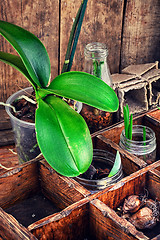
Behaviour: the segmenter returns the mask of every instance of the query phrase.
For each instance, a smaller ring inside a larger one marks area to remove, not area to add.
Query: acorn
[[[129,222],[133,224],[137,229],[143,229],[150,228],[150,229],[154,227],[155,226],[157,221],[156,218],[156,216],[155,218],[151,209],[147,207],[144,207],[139,210],[139,211],[135,213],[129,218]]]
[[[132,213],[134,213],[139,210],[139,209],[141,206],[141,202],[139,198],[139,196],[135,195],[131,195],[126,199],[125,200],[123,206],[123,213],[129,213],[127,212]]]

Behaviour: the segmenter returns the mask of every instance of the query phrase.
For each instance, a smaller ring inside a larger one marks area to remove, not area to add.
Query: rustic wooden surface
[[[77,239],[79,240],[83,240],[87,237],[89,230],[88,210],[89,206],[88,201],[87,199],[84,199],[77,202],[58,213],[45,218],[29,226],[28,227],[29,231],[34,234],[37,238],[41,240],[45,239],[50,240],[54,239],[55,240],[66,240],[68,239],[73,240]]]
[[[90,214],[91,222],[90,220],[91,225],[92,233],[98,240],[108,239],[112,239],[121,240],[119,239],[126,240],[135,240],[133,239],[149,240],[149,238],[145,237],[143,233],[139,232],[133,225],[124,219],[122,219],[110,208],[102,202],[97,199],[96,199],[91,202],[90,207]]]
[[[83,64],[84,60],[84,49],[85,45],[91,42],[104,42],[107,46],[109,51],[108,62],[111,72],[119,72],[120,57],[121,39],[121,34],[123,14],[123,10],[124,0],[120,1],[117,0],[113,2],[107,1],[101,1],[89,0],[88,3],[80,35],[76,51],[76,53],[72,69],[77,70],[82,70],[84,66]],[[73,19],[75,18],[77,10],[79,7],[81,1],[72,0],[70,1],[62,0],[61,3],[61,32],[60,30],[61,62],[63,58],[64,60],[65,50],[68,43],[69,36],[72,25]]]
[[[58,174],[53,170],[45,160],[44,160],[40,162],[40,166],[39,170],[41,182],[41,187],[42,191],[44,194],[46,196],[51,200],[55,202],[58,207],[62,209],[68,206],[73,203],[78,201],[91,194],[89,191],[84,188],[72,178],[65,177]],[[50,182],[49,184],[47,183]]]
[[[97,41],[106,43],[108,47],[109,51],[108,61],[111,73],[115,73],[130,64],[133,64],[160,61],[160,48],[159,41],[160,33],[159,29],[160,25],[160,4],[159,0],[148,0],[144,2],[143,0],[129,1],[124,0],[120,1],[103,1],[89,0],[85,15],[73,65],[73,70],[83,70],[83,53],[85,45],[92,41]],[[71,28],[75,17],[81,2],[73,0],[69,1],[64,0],[58,1],[45,0],[41,2],[37,0],[20,1],[16,0],[1,1],[0,7],[1,17],[0,19],[11,22],[25,28],[37,36],[43,43],[48,51],[51,62],[51,67],[52,79],[57,75],[62,66]],[[28,81],[18,72],[5,64],[0,63],[0,100],[4,101],[14,92],[29,85]],[[1,37],[0,51],[15,52],[9,44]]]
[[[160,30],[160,0],[154,0],[153,1],[147,0],[146,1],[140,0],[132,0],[130,1],[126,1],[126,6],[124,20],[123,37],[122,41],[121,60],[121,69],[131,64],[138,64],[150,62],[155,62],[155,60],[160,60],[160,46],[159,42],[160,34],[159,28]]]
[[[30,195],[38,191],[40,186],[39,184],[37,160],[36,160],[25,163],[24,165],[20,165],[16,167],[15,167],[11,170],[7,171],[0,175],[0,207],[6,208],[11,206],[12,205],[16,202],[26,198]]]
[[[8,214],[0,208],[0,239],[7,240],[16,240],[14,239],[21,240],[36,240],[37,238],[30,233],[26,228],[19,224],[19,222],[14,218],[10,215]]]
[[[11,145],[9,144],[14,144],[14,136],[12,131],[11,122],[10,124],[10,119],[4,108],[0,108],[0,146]]]
[[[114,239],[120,239],[124,240],[131,239],[141,239],[145,240],[152,239],[158,232],[157,240],[159,235],[159,229],[153,230],[155,231],[150,230],[149,233],[150,237],[149,237],[140,231],[137,230],[134,226],[124,219],[120,218],[115,211],[124,201],[124,199],[130,195],[135,194],[145,194],[147,190],[149,195],[153,200],[157,199],[158,201],[160,200],[159,196],[160,178],[160,173],[157,169],[160,165],[160,161],[158,161],[153,164],[144,168],[133,174],[123,179],[112,187],[108,189],[103,190],[100,192],[95,194],[95,196],[92,195],[90,198],[98,198],[90,202],[90,218],[93,220],[90,220],[91,226],[93,230],[93,234],[99,239],[105,239],[109,236],[113,236]]]

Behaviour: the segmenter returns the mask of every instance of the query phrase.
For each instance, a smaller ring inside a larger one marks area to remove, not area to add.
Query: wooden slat
[[[74,239],[82,240],[86,239],[87,236],[89,231],[88,210],[88,199],[84,199],[71,205],[59,213],[52,215],[41,220],[29,226],[28,225],[28,229],[39,239],[56,240],[76,240]]]
[[[149,240],[149,238],[144,235],[144,234],[140,232],[130,223],[124,219],[120,218],[114,211],[102,202],[97,199],[91,202],[90,207],[90,228],[92,229],[92,233],[98,240],[109,239],[113,239],[120,240],[118,239],[127,240],[132,240],[136,239],[143,240]]]
[[[48,0],[40,1],[36,0],[34,1],[30,0],[26,1],[11,0],[1,1],[0,8],[1,16],[1,20],[7,21],[18,25],[28,30],[34,34],[42,41],[46,48],[48,52],[51,62],[51,67],[52,79],[57,76],[58,70],[58,66],[59,26],[59,1],[54,1]],[[24,88],[30,85],[28,82],[22,75],[22,74],[10,67],[0,62],[0,100],[5,102],[9,95],[10,95],[21,88]],[[0,40],[0,47],[1,51],[14,52],[12,47],[8,44],[5,44],[6,41],[1,37]]]
[[[21,200],[25,198],[33,193],[37,192],[39,189],[39,181],[37,160],[32,160],[28,162],[27,162],[22,165],[20,165],[17,167],[15,167],[11,170],[4,173],[0,175],[0,207],[6,208],[11,206],[12,205],[17,201]]]
[[[10,146],[1,147],[0,150],[0,165],[1,163],[0,170],[0,174],[3,174],[8,169],[9,170],[8,168],[12,168],[16,166],[18,166],[19,163],[17,153],[16,155],[16,151],[14,145],[10,145]],[[7,169],[5,169],[6,167]]]
[[[26,228],[19,224],[17,220],[10,215],[5,212],[0,208],[0,239],[7,240],[17,239],[18,240],[36,240],[37,238],[30,233]]]
[[[39,168],[40,174],[42,192],[44,193],[45,197],[46,196],[51,200],[55,202],[58,207],[62,209],[68,206],[73,203],[78,201],[90,195],[90,193],[87,189],[83,188],[80,184],[73,179],[71,178],[65,177],[56,173],[49,165],[45,160],[44,160],[40,162],[40,170]],[[47,183],[50,182],[50,184]]]
[[[118,72],[119,70],[120,59],[121,37],[122,21],[124,0],[120,1],[117,0],[113,2],[111,1],[101,1],[91,0],[93,1],[88,1],[88,3],[80,35],[76,51],[76,53],[73,65],[73,70],[82,70],[84,66],[83,67],[84,57],[84,49],[85,45],[91,42],[97,42],[95,41],[106,43],[109,51],[108,62],[111,72]],[[74,0],[69,1],[61,0],[61,30],[60,34],[61,52],[60,61],[61,68],[64,61],[64,56],[65,54],[71,28],[75,17],[81,2]]]
[[[14,136],[12,131],[11,122],[10,124],[10,119],[4,108],[0,108],[0,146],[4,146],[12,144],[14,144]]]
[[[160,34],[159,27],[160,29],[160,0],[154,0],[153,1],[147,0],[145,1],[141,0],[133,0],[129,1],[125,1],[127,2],[124,20],[123,39],[122,44],[121,65],[121,69],[131,64],[151,63],[160,60],[160,56],[159,54],[160,50],[160,46],[159,42]]]

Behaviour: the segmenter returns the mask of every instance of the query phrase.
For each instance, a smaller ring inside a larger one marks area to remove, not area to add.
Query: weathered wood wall
[[[107,0],[88,0],[88,3],[82,28],[79,40],[77,47],[72,70],[83,70],[83,60],[84,58],[83,51],[86,44],[92,41],[104,42],[108,47],[109,52],[108,61],[111,73],[115,73],[119,71],[130,64],[153,62],[157,60],[160,61],[160,0],[120,0],[111,1]],[[51,62],[51,68],[52,80],[60,71],[62,66],[70,32],[74,18],[80,5],[81,1],[71,0],[61,0],[57,1],[45,0],[41,1],[35,0],[21,0],[0,0],[0,11],[1,15],[0,19],[11,22],[25,28],[35,34],[43,43],[48,51]],[[6,101],[7,97],[17,90],[29,85],[27,80],[18,72],[5,64],[0,63],[0,101]],[[14,52],[8,43],[7,45],[5,41],[1,36],[0,41],[0,50]]]

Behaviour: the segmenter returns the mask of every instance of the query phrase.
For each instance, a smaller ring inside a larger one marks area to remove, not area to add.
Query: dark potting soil
[[[31,224],[39,220],[52,214],[56,213],[60,211],[60,209],[55,206],[54,203],[47,199],[42,193],[38,193],[38,194],[32,196],[4,210],[9,214],[10,214],[17,219],[19,223],[20,223],[24,226],[27,227]]]
[[[19,119],[25,121],[33,123],[35,122],[35,113],[37,106],[37,104],[33,104],[22,98],[22,99],[17,100],[12,103],[12,104],[15,108],[17,112],[12,112],[13,115]],[[28,98],[32,98],[30,99],[34,100],[34,93]]]
[[[108,168],[103,169],[97,166],[90,165],[90,166],[87,171],[79,176],[80,177],[85,179],[94,180],[98,180],[104,178],[108,176],[111,169],[107,167]]]

